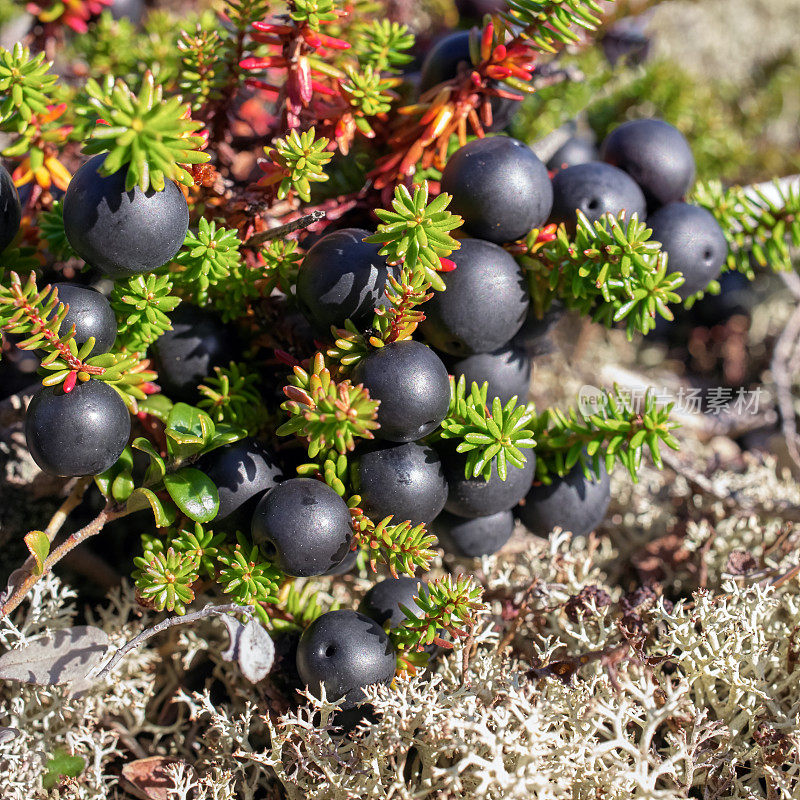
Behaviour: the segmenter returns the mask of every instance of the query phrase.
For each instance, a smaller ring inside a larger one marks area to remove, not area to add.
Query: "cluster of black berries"
[[[74,174],[64,198],[64,224],[66,236],[75,252],[90,265],[112,279],[153,271],[171,261],[182,245],[188,229],[189,214],[186,199],[176,183],[168,182],[163,191],[125,190],[126,167],[104,178],[98,171],[106,157],[99,154],[88,161]],[[128,442],[131,430],[130,417],[122,397],[112,386],[99,380],[78,381],[69,392],[61,385],[42,388],[32,399],[26,416],[26,438],[31,455],[43,470],[62,476],[94,475],[104,471],[116,462]],[[55,284],[59,301],[70,306],[59,333],[64,334],[75,326],[75,342],[80,346],[94,338],[92,356],[111,351],[117,335],[116,318],[106,297],[93,289],[66,283]]]
[[[629,219],[634,213],[652,229],[652,239],[659,242],[668,254],[670,271],[683,273],[685,281],[678,291],[685,299],[704,289],[718,276],[727,255],[728,246],[720,226],[708,210],[682,201],[695,180],[695,163],[689,144],[678,130],[662,120],[645,119],[627,122],[614,129],[602,143],[598,160],[593,148],[578,139],[571,139],[554,154],[547,166],[554,171],[553,184],[554,199],[551,220],[575,228],[577,208],[592,222],[606,213],[618,214],[624,209]]]
[[[509,465],[506,481],[494,469],[489,479],[465,477],[465,455],[431,437],[446,417],[450,402],[450,375],[489,385],[489,397],[527,399],[531,373],[531,341],[540,330],[528,325],[529,295],[521,268],[504,247],[551,221],[574,227],[578,208],[592,221],[607,213],[645,216],[669,256],[672,269],[684,273],[686,296],[703,288],[719,272],[727,251],[723,234],[708,211],[681,202],[694,176],[694,163],[687,143],[676,129],[657,120],[621,124],[603,143],[600,161],[587,160],[586,148],[561,149],[554,177],[526,144],[505,136],[476,139],[457,150],[444,169],[440,188],[452,196],[451,209],[464,218],[462,245],[451,257],[457,267],[443,276],[446,287],[426,302],[420,332],[425,341],[400,340],[369,352],[351,374],[379,403],[376,439],[356,449],[352,481],[368,517],[428,524],[447,553],[471,557],[497,552],[511,535],[515,514],[535,533],[546,534],[556,525],[583,535],[600,523],[610,500],[607,473],[589,481],[580,468],[546,486],[534,485],[535,456],[531,452],[524,467]],[[265,557],[291,577],[343,574],[355,564],[351,513],[343,499],[327,484],[306,477],[287,478],[277,456],[252,438],[210,452],[199,465],[218,487],[220,503],[215,527],[249,531]],[[69,242],[80,257],[112,279],[155,270],[173,260],[189,228],[187,202],[176,184],[168,183],[163,191],[125,190],[125,169],[104,178],[98,171],[105,156],[96,156],[77,171],[64,198],[64,225]],[[310,686],[324,685],[329,698],[356,704],[366,684],[391,680],[397,660],[385,628],[402,623],[401,605],[414,610],[413,596],[425,588],[417,579],[389,579],[374,586],[358,611],[333,611],[318,618],[302,635],[295,658],[299,675]],[[131,426],[126,406],[114,388],[99,380],[84,380],[69,391],[56,387],[42,389],[32,400],[25,425],[30,452],[41,468],[59,475],[98,474],[113,465],[129,440]],[[296,288],[295,303],[312,328],[323,335],[349,320],[363,330],[384,300],[387,280],[393,270],[363,229],[345,228],[323,235],[305,254]],[[198,383],[236,349],[236,335],[209,311],[183,304],[172,316],[173,328],[152,346],[161,385],[168,397],[192,401]],[[70,305],[65,325],[74,326],[78,345],[94,339],[93,355],[111,350],[116,334],[115,316],[103,294],[79,286],[58,284],[59,299]],[[0,187],[1,238],[11,241],[19,225],[19,200],[5,170]]]

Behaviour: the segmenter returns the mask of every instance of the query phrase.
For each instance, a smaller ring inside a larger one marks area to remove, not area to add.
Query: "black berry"
[[[262,497],[255,510],[252,521],[253,542],[258,545],[266,558],[271,560],[289,576],[304,577],[324,574],[334,566],[340,565],[348,553],[352,536],[351,515],[344,501],[334,490],[322,482],[308,478],[292,478],[279,484]]]
[[[413,442],[402,444],[382,443],[370,448],[361,454],[354,475],[355,490],[362,498],[361,506],[367,515],[377,521],[393,514],[395,524],[407,520],[415,524],[429,522],[440,513],[447,499],[447,485],[439,456],[433,448]]]
[[[652,228],[652,239],[661,243],[663,248],[668,254],[668,272],[680,271],[686,281],[677,291],[684,298],[705,289],[710,281],[718,276],[727,256],[728,245],[722,230],[714,216],[704,208],[680,202],[664,205],[648,219],[648,227]]]
[[[459,73],[459,68],[466,69],[472,67],[469,45],[470,31],[458,31],[442,37],[429,49],[421,68],[419,82],[419,93],[423,94],[435,86],[455,78]]]
[[[381,626],[395,628],[402,624],[407,618],[399,606],[403,605],[417,617],[423,612],[413,599],[426,591],[426,582],[419,579],[406,576],[401,576],[397,578],[388,578],[377,583],[366,593],[359,606],[359,612],[373,619]]]
[[[364,384],[373,399],[381,400],[377,419],[381,426],[374,434],[379,438],[397,442],[408,442],[422,438],[437,428],[448,413],[450,398],[450,385],[447,370],[439,357],[423,343],[412,340],[401,340],[374,351],[365,357],[353,371],[352,378],[354,384]]]
[[[226,527],[246,532],[249,528],[256,505],[265,492],[275,487],[283,478],[282,469],[278,464],[274,454],[253,438],[247,438],[212,451],[200,461],[199,467],[217,486],[220,502],[215,524],[226,522]]]
[[[458,77],[460,69],[466,74],[472,67],[469,44],[470,35],[469,31],[457,31],[439,39],[428,52],[421,68],[418,90],[420,95],[424,94],[435,86]],[[501,130],[507,126],[519,108],[519,101],[509,98],[494,95],[490,99],[492,114],[492,123],[487,130],[491,132]],[[508,87],[493,81],[491,85],[500,86],[505,92],[510,91]]]
[[[506,344],[521,328],[529,308],[529,295],[521,268],[510,254],[495,244],[477,239],[465,239],[451,257],[457,266],[454,270],[443,275],[447,291],[433,293],[433,297],[424,305],[426,318],[419,328],[427,340],[441,352],[457,356],[493,351]]]
[[[492,554],[501,549],[511,536],[514,525],[512,510],[503,510],[494,514],[467,519],[447,512],[442,513],[431,525],[431,531],[437,538],[439,544],[445,552],[456,556],[472,558]]]
[[[603,160],[627,172],[641,188],[651,209],[682,199],[693,183],[695,172],[695,162],[688,142],[676,128],[662,120],[654,119],[642,119],[624,123],[612,131],[606,138],[601,147],[601,156]]]
[[[525,452],[527,461],[522,468],[507,464],[507,479],[502,481],[496,471],[496,463],[493,463],[491,475],[488,481],[481,477],[465,479],[465,456],[451,450],[441,453],[449,488],[448,500],[444,508],[454,515],[470,518],[493,515],[501,511],[511,509],[523,498],[530,488],[534,473],[535,463],[535,454],[529,450]]]
[[[154,363],[159,375],[159,382],[165,394],[172,399],[192,402],[197,396],[197,385],[206,377],[213,374],[213,367],[225,365],[235,358],[238,344],[234,332],[214,313],[183,302],[171,315],[172,330],[161,335],[151,347]]]
[[[63,216],[66,235],[75,252],[88,263],[113,278],[123,277],[152,271],[167,263],[176,255],[183,243],[188,229],[188,205],[182,192],[174,182],[168,181],[163,191],[149,190],[143,193],[139,187],[125,191],[126,167],[105,178],[97,172],[107,156],[101,154],[92,158],[79,169],[72,178],[64,198]]]
[[[720,275],[719,280],[721,292],[717,295],[706,295],[693,305],[690,312],[690,319],[693,324],[710,328],[725,323],[734,316],[748,316],[752,313],[753,307],[757,301],[751,282],[745,275],[737,271],[726,271]],[[680,341],[681,346],[685,346],[686,337]]]
[[[594,145],[586,139],[578,137],[570,137],[550,158],[547,163],[548,170],[555,171],[581,164],[589,163],[597,160],[598,154]]]
[[[646,216],[646,201],[641,189],[629,175],[620,169],[601,162],[593,162],[569,167],[558,172],[553,179],[553,205],[551,220],[557,223],[565,223],[570,230],[574,230],[577,222],[576,209],[580,210],[591,222],[597,220],[607,212],[617,216],[625,209],[628,220],[635,212],[641,222]]]
[[[526,403],[529,391],[531,375],[531,360],[524,348],[512,344],[504,346],[492,352],[475,354],[446,362],[450,372],[457,379],[463,375],[468,389],[473,381],[481,385],[488,380],[488,398],[499,397],[503,405],[514,396],[518,397],[520,403]]]
[[[297,669],[302,681],[317,693],[323,686],[328,700],[346,699],[340,708],[345,709],[351,708],[363,699],[363,687],[378,683],[388,683],[393,679],[396,668],[396,656],[388,636],[379,624],[363,614],[350,610],[335,610],[322,615],[309,625],[301,636],[297,651]]]
[[[18,232],[21,220],[21,205],[18,193],[11,176],[6,168],[0,164],[0,252],[8,247]]]
[[[533,303],[530,307],[524,323],[520,330],[511,341],[512,346],[523,348],[531,358],[551,352],[554,346],[551,337],[552,331],[565,314],[565,309],[560,302],[554,301],[541,317],[538,317]]]
[[[130,416],[124,402],[113,387],[99,380],[92,379],[85,382],[78,382],[70,393],[64,393],[61,387],[45,387],[34,396],[28,407],[25,423],[27,445],[33,459],[42,470],[59,476],[82,476],[99,474],[112,466],[120,456],[128,441],[131,429]]]
[[[520,141],[504,136],[494,136],[474,140],[461,147],[450,157],[442,174],[441,190],[454,196],[449,210],[464,217],[464,230],[472,236],[497,243],[511,242],[523,237],[546,220],[551,210],[553,193],[547,169],[529,147]]]
[[[117,321],[109,302],[105,296],[94,289],[67,283],[58,283],[53,285],[57,292],[58,301],[68,305],[69,309],[60,329],[61,336],[67,333],[75,325],[75,340],[78,345],[82,345],[91,337],[95,337],[95,345],[92,351],[92,356],[108,352],[113,347],[117,332]]]
[[[599,478],[586,479],[581,465],[576,465],[564,478],[554,477],[551,485],[534,485],[527,494],[524,501],[516,509],[516,513],[521,522],[533,533],[540,536],[546,536],[557,526],[578,536],[583,536],[594,530],[603,519],[610,501],[610,478],[604,468]]]
[[[331,325],[341,326],[348,317],[357,324],[371,321],[374,308],[380,304],[383,297],[389,272],[385,257],[378,254],[381,245],[365,243],[361,240],[370,235],[368,231],[355,227],[335,231],[322,237],[309,250],[302,261],[297,282],[296,295],[300,310],[315,327],[327,334]]]

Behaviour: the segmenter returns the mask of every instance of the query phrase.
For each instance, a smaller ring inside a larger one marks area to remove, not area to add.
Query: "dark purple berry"
[[[0,165],[0,251],[5,250],[10,244],[19,230],[21,219],[21,206],[18,192],[8,171],[4,166]]]
[[[418,617],[422,614],[422,610],[414,601],[414,597],[419,597],[421,592],[425,594],[427,583],[419,579],[406,576],[401,576],[397,578],[388,578],[377,583],[366,593],[359,606],[359,612],[373,619],[381,626],[395,628],[401,625],[407,618],[401,609],[401,604]]]
[[[350,709],[364,698],[363,687],[378,683],[388,683],[393,679],[396,669],[396,655],[387,634],[377,622],[356,611],[342,609],[326,613],[319,617],[306,628],[301,637],[297,652],[297,670],[303,682],[317,694],[323,686],[328,700],[346,699],[340,708]]]
[[[603,160],[627,172],[641,188],[651,209],[682,199],[691,186],[695,175],[695,161],[690,147],[683,134],[670,124],[658,119],[641,119],[624,123],[612,131],[606,138],[601,147],[601,156]]]
[[[74,324],[76,344],[82,345],[91,337],[95,337],[95,345],[91,354],[96,355],[106,353],[113,347],[117,333],[117,321],[109,302],[105,296],[94,289],[67,283],[57,283],[53,285],[57,292],[58,301],[68,305],[69,309],[60,329],[60,335],[66,335]]]
[[[353,369],[352,382],[365,385],[373,399],[380,400],[377,419],[381,426],[374,434],[379,438],[395,442],[409,442],[422,438],[437,428],[448,413],[450,398],[450,385],[447,370],[439,357],[423,343],[412,340],[401,340],[371,352]]]
[[[347,318],[358,324],[371,322],[374,309],[382,302],[389,271],[385,258],[378,253],[381,245],[365,243],[361,240],[370,235],[369,231],[355,227],[335,231],[322,237],[309,249],[301,264],[297,282],[296,295],[299,307],[308,320],[321,331],[327,334],[331,325],[342,326]]]
[[[522,270],[511,255],[493,243],[477,239],[465,239],[451,257],[457,266],[454,270],[443,275],[447,291],[433,292],[433,296],[425,305],[425,319],[419,328],[427,341],[442,352],[457,356],[494,351],[507,343],[521,328],[529,308],[529,295]]]
[[[610,501],[610,478],[604,468],[599,476],[587,479],[579,463],[563,478],[554,475],[551,485],[534,485],[526,495],[524,501],[515,510],[520,521],[533,533],[539,536],[547,536],[557,526],[578,536],[583,536],[594,530],[604,518]]]
[[[739,271],[726,271],[721,274],[719,280],[721,290],[718,295],[707,294],[692,306],[689,316],[692,324],[710,328],[723,324],[735,316],[750,316],[757,299],[751,281]],[[680,342],[681,346],[685,346],[686,342],[685,338]]]
[[[581,164],[589,163],[597,160],[598,154],[596,147],[586,139],[578,137],[570,137],[565,143],[560,146],[547,162],[547,168],[551,171],[556,171]]]
[[[277,485],[262,497],[254,512],[251,531],[254,543],[258,545],[266,558],[272,561],[289,576],[306,577],[324,574],[334,566],[340,565],[348,553],[352,536],[351,515],[343,499],[331,488],[320,481],[308,478],[292,478]]]
[[[470,35],[469,31],[458,31],[446,35],[437,41],[428,52],[421,68],[418,90],[421,96],[437,85],[456,78],[461,70],[465,74],[473,68],[470,53],[469,43]],[[507,126],[520,107],[519,101],[507,97],[491,96],[490,101],[492,112],[492,124],[487,130],[491,132],[501,130]],[[494,82],[493,86],[498,86],[505,91],[511,91],[500,82]]]
[[[631,17],[625,17],[610,25],[602,35],[600,42],[605,57],[612,66],[616,66],[618,62],[623,62],[629,66],[639,65],[645,62],[650,55],[652,39],[646,32],[645,14]]]
[[[469,519],[446,512],[437,517],[429,528],[437,538],[439,544],[445,552],[456,556],[472,558],[492,554],[501,549],[512,535],[514,522],[512,510],[504,510],[493,514]]]
[[[722,230],[712,213],[703,208],[680,202],[665,205],[656,211],[648,220],[648,225],[653,231],[651,239],[660,242],[668,255],[668,272],[682,272],[685,280],[684,284],[676,290],[684,299],[706,288],[710,281],[718,276],[728,254],[728,245]]]
[[[143,193],[139,187],[125,191],[126,166],[106,178],[97,172],[106,157],[105,153],[94,157],[80,167],[71,180],[64,198],[63,215],[66,236],[76,253],[86,262],[112,278],[124,277],[153,271],[172,260],[183,244],[188,228],[188,207],[186,199],[177,184],[168,180],[163,191],[149,190]]]
[[[512,346],[523,348],[531,358],[551,352],[554,347],[551,338],[552,331],[565,314],[565,309],[560,302],[554,301],[541,317],[537,317],[535,308],[532,303],[523,325],[511,342]]]
[[[28,450],[36,463],[43,471],[62,476],[79,476],[96,475],[108,469],[117,461],[128,441],[131,428],[130,415],[121,397],[112,386],[99,380],[92,379],[85,382],[78,382],[70,393],[64,393],[62,387],[45,387],[34,396],[27,410],[25,428]]]
[[[215,313],[182,302],[170,316],[173,329],[161,335],[152,346],[153,363],[159,374],[158,381],[166,395],[174,400],[193,402],[197,396],[197,386],[208,376],[213,374],[214,367],[226,365],[236,357],[238,343],[232,329],[225,325]]]
[[[511,345],[506,345],[492,352],[471,355],[458,359],[452,359],[446,362],[450,373],[457,379],[464,375],[467,388],[474,382],[481,385],[488,380],[488,399],[499,397],[503,405],[516,395],[520,403],[526,403],[529,392],[531,376],[531,359],[522,347]]]
[[[254,510],[263,494],[277,485],[284,478],[282,468],[278,465],[275,455],[253,438],[247,438],[212,451],[201,460],[199,467],[216,485],[219,493],[219,509],[214,525],[225,522],[227,527],[245,532],[249,530]]]
[[[516,241],[544,223],[550,213],[553,197],[551,182],[546,168],[529,147],[522,142],[505,136],[493,136],[474,140],[461,147],[450,157],[442,174],[441,189],[453,196],[449,210],[464,217],[464,230],[472,236],[497,243]]]
[[[426,55],[421,68],[418,88],[421,95],[436,86],[457,77],[460,69],[465,70],[472,68],[469,44],[470,31],[457,31],[445,35],[436,41]]]
[[[628,220],[635,212],[641,222],[646,218],[646,202],[642,191],[632,178],[620,169],[601,162],[593,162],[569,167],[558,172],[553,179],[553,205],[551,220],[557,223],[566,223],[569,230],[574,231],[577,220],[576,209],[580,210],[591,222],[597,220],[607,212],[618,217],[624,209]]]
[[[490,477],[487,482],[483,477],[465,478],[465,456],[449,449],[441,453],[449,488],[448,500],[444,509],[457,516],[471,518],[490,515],[513,508],[525,495],[530,488],[534,473],[535,463],[535,453],[530,450],[525,451],[526,464],[521,468],[507,464],[507,479],[502,481],[496,471],[496,463],[493,463]]]
[[[378,521],[392,514],[395,524],[406,520],[416,524],[429,522],[440,513],[447,499],[447,485],[438,453],[429,446],[411,442],[403,444],[382,443],[368,449],[361,454],[354,472],[355,491],[362,497],[361,506],[367,515]]]

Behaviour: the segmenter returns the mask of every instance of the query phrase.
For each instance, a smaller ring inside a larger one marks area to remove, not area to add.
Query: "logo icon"
[[[585,417],[589,417],[600,412],[606,405],[607,399],[602,390],[592,385],[586,384],[581,387],[578,394],[578,408],[581,414]]]

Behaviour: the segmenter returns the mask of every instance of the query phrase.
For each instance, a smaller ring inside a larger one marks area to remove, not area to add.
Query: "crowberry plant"
[[[497,552],[511,536],[515,516],[542,537],[559,527],[587,535],[602,522],[610,499],[609,476],[618,462],[635,483],[646,454],[660,468],[664,449],[678,449],[672,408],[649,393],[638,407],[617,387],[604,390],[595,412],[528,402],[532,370],[525,330],[565,310],[633,337],[646,335],[709,292],[725,272],[790,266],[790,244],[800,244],[797,189],[783,191],[779,200],[706,181],[693,188],[696,163],[679,130],[660,120],[631,120],[612,129],[598,152],[580,143],[560,147],[547,167],[526,143],[498,129],[527,96],[552,87],[564,48],[580,49],[610,11],[593,0],[513,0],[431,53],[418,86],[406,70],[418,54],[416,31],[382,3],[292,0],[275,11],[260,0],[231,0],[181,19],[153,10],[139,24],[101,12],[109,0],[29,4],[37,20],[26,40],[0,52],[0,123],[8,169],[0,170],[0,322],[4,354],[35,353],[41,382],[28,407],[25,428],[28,451],[40,469],[102,495],[99,516],[55,546],[56,530],[32,531],[24,538],[37,567],[3,596],[0,617],[8,616],[67,552],[110,522],[144,511],[133,574],[140,605],[158,612],[190,613],[202,595],[236,603],[272,634],[300,635],[295,666],[304,684],[349,708],[364,698],[364,687],[414,670],[442,649],[466,640],[466,659],[484,602],[478,579],[460,573],[418,582],[440,556],[475,557]],[[306,578],[336,581],[348,570],[384,577],[357,613],[302,583]],[[69,32],[95,31],[98,42],[73,41]]]

